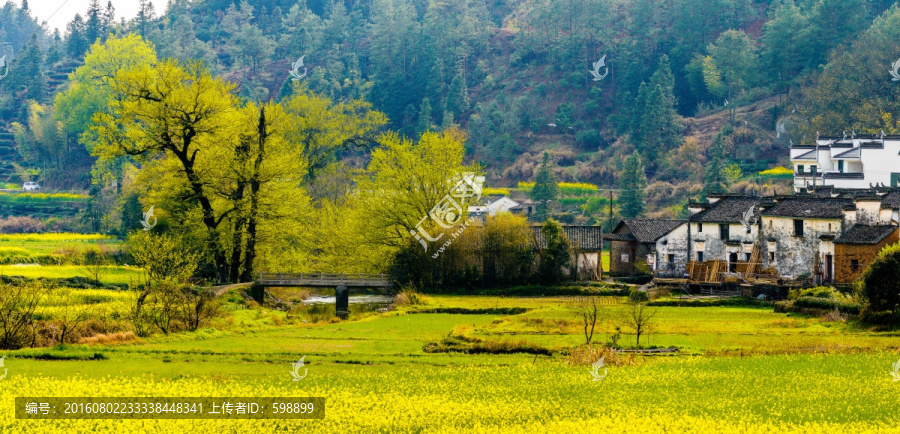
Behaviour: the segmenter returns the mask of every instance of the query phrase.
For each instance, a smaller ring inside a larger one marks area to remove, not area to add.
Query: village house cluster
[[[884,246],[898,241],[898,222],[900,218],[900,190],[887,187],[862,190],[846,190],[820,186],[814,193],[804,193],[792,196],[760,197],[733,195],[710,196],[706,203],[690,203],[690,217],[683,220],[626,219],[605,237],[611,241],[610,272],[615,275],[629,275],[650,273],[660,278],[685,278],[691,276],[697,264],[712,261],[723,264],[723,272],[740,273],[749,269],[756,273],[767,272],[783,280],[808,280],[814,283],[848,284],[856,280]]]

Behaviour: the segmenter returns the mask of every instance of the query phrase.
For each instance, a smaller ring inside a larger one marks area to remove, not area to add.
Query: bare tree
[[[575,308],[577,317],[582,320],[584,336],[586,341],[586,345],[590,344],[593,338],[598,319],[602,316],[601,301],[597,296],[587,296],[578,298]]]
[[[648,334],[653,320],[658,312],[654,309],[650,308],[645,304],[634,302],[629,302],[628,307],[623,318],[624,325],[635,331],[636,335],[636,346],[640,347],[640,337],[644,334]]]
[[[82,323],[91,317],[91,309],[76,302],[70,289],[65,288],[58,290],[57,295],[61,304],[59,312],[56,316],[55,321],[59,328],[58,336],[56,337],[59,344],[65,344],[67,339],[78,330]]]
[[[102,280],[106,273],[106,267],[108,259],[105,245],[102,241],[97,243],[97,251],[89,247],[85,252],[82,260],[83,266],[83,274],[89,279],[93,281],[97,284],[102,284]]]
[[[36,334],[35,329],[34,312],[41,300],[47,294],[47,288],[38,282],[15,284],[6,284],[0,281],[0,349],[18,349],[34,342]]]

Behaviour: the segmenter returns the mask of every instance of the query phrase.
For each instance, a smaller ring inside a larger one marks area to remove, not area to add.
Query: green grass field
[[[659,307],[650,345],[677,345],[686,350],[679,356],[634,357],[633,364],[609,367],[607,378],[593,382],[588,366],[568,364],[564,352],[582,342],[581,327],[570,309],[575,299],[450,296],[428,296],[428,304],[406,310],[360,316],[346,322],[311,324],[279,312],[229,302],[230,315],[215,327],[111,345],[26,349],[4,353],[9,376],[2,380],[0,426],[3,432],[131,430],[146,432],[167,432],[199,429],[220,432],[251,432],[289,429],[331,432],[471,432],[476,431],[614,432],[805,432],[892,431],[898,426],[896,406],[900,383],[891,381],[889,370],[897,358],[897,335],[814,318],[773,313],[770,308],[726,307]],[[11,409],[13,396],[318,396],[326,398],[326,419],[318,421],[136,421],[84,420],[69,422],[25,422],[15,420]],[[556,350],[552,356],[426,353],[423,346],[457,332],[487,340],[522,340]],[[520,315],[414,313],[424,309],[491,309],[512,307],[529,309]],[[613,297],[604,308],[604,322],[596,340],[603,342],[612,331],[613,319],[626,308]],[[304,356],[309,374],[301,381],[291,381],[291,363]],[[103,360],[43,360],[50,358],[90,358],[96,353],[104,354]],[[625,334],[620,343],[633,346],[633,335]],[[104,294],[79,293],[96,301]]]

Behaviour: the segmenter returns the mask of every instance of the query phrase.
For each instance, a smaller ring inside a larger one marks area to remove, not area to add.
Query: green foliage
[[[541,282],[546,285],[554,285],[559,283],[566,279],[568,269],[571,264],[571,247],[567,236],[561,225],[556,221],[552,219],[548,219],[541,227],[541,233],[544,243],[544,247],[539,250],[540,262],[538,269],[538,275]]]
[[[200,256],[191,245],[186,244],[184,240],[167,235],[155,235],[145,231],[134,231],[129,237],[128,242],[129,250],[132,257],[147,273],[150,282],[172,282],[178,284],[186,282],[193,276],[199,265]]]
[[[650,164],[655,165],[658,158],[681,141],[681,135],[683,127],[675,108],[677,103],[674,93],[674,77],[671,70],[668,57],[663,55],[656,70],[647,83],[642,83],[635,102],[636,111],[633,115],[633,140],[637,148]]]
[[[801,297],[825,298],[844,301],[848,299],[844,294],[836,290],[834,287],[818,286],[819,287],[807,288],[800,288],[790,289],[788,297],[791,300],[796,300]]]
[[[835,309],[842,313],[851,314],[859,314],[861,309],[861,305],[842,299],[828,298],[824,298],[808,296],[801,296],[793,302],[794,307],[816,309],[835,310]]]
[[[647,302],[649,301],[649,296],[647,292],[634,290],[629,293],[629,300],[636,303]]]
[[[535,204],[534,218],[539,221],[546,220],[554,210],[559,196],[559,188],[557,184],[556,178],[550,167],[549,152],[544,152],[541,165],[535,177],[535,182],[530,194],[531,198]]]
[[[620,212],[624,218],[634,218],[643,215],[646,206],[645,199],[646,195],[645,190],[647,186],[647,179],[642,160],[639,154],[633,153],[624,162],[622,175],[620,181],[620,185],[621,191],[619,199],[620,203]]]
[[[744,176],[742,171],[739,165],[735,164],[731,164],[726,167],[723,174],[724,174],[726,181],[729,186],[739,181]]]
[[[705,168],[704,183],[702,193],[704,198],[710,194],[722,193],[727,191],[728,180],[725,174],[726,167],[725,146],[725,137],[721,132],[716,138],[713,144],[709,149],[708,158],[708,163]]]
[[[451,234],[458,227],[445,232],[437,242],[427,243],[428,249],[410,236],[405,237],[403,245],[394,253],[389,272],[391,281],[401,287],[409,287],[428,292],[439,292],[464,288],[468,291],[478,288],[490,288],[507,285],[524,284],[534,273],[533,231],[524,217],[503,213],[493,217],[487,217],[483,227],[468,227],[456,237]],[[435,250],[445,239],[453,241],[444,251],[435,254]],[[471,247],[476,245],[483,248],[476,250]]]
[[[889,311],[895,314],[900,312],[900,288],[896,285],[900,278],[900,244],[895,244],[884,248],[862,274],[861,280],[867,311],[874,312]]]

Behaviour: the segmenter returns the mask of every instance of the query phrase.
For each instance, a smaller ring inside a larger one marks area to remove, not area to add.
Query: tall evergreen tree
[[[91,0],[91,2],[87,14],[86,29],[85,34],[88,44],[94,44],[97,40],[102,38],[105,33],[103,14],[99,4],[99,0]]]
[[[683,131],[683,126],[676,109],[677,103],[674,93],[674,77],[671,70],[668,57],[663,55],[660,60],[657,70],[651,77],[649,82],[641,84],[635,103],[636,111],[632,119],[633,125],[633,138],[636,146],[651,166],[655,166],[657,159],[669,149],[681,142],[681,135]]]
[[[647,186],[647,178],[640,154],[634,152],[625,159],[620,185],[621,190],[620,197],[620,213],[625,218],[634,218],[643,215],[646,206],[645,199],[645,190]]]
[[[418,117],[418,125],[417,132],[420,134],[425,132],[431,130],[434,122],[432,115],[433,109],[430,103],[429,97],[423,98],[423,99],[419,108]]]
[[[553,211],[558,200],[559,193],[559,189],[556,178],[551,169],[550,164],[549,154],[544,152],[541,165],[535,177],[535,184],[531,192],[531,198],[535,205],[535,212],[534,217],[539,221],[543,221],[547,219]]]
[[[153,3],[147,0],[139,0],[139,10],[136,19],[138,33],[142,36],[146,38],[150,29],[150,24],[155,18],[155,12]]]
[[[46,78],[43,72],[44,55],[39,42],[37,38],[37,34],[33,34],[30,42],[20,54],[10,72],[11,75],[10,80],[14,89],[19,90],[23,88],[27,89],[26,99],[43,102],[46,91]],[[22,104],[23,114],[26,108],[26,104]]]
[[[81,59],[87,51],[92,42],[88,42],[86,34],[86,26],[84,21],[80,14],[76,14],[72,21],[68,23],[67,27],[66,44],[67,53],[72,57],[77,59]]]
[[[720,133],[716,138],[708,153],[708,163],[705,170],[704,183],[702,194],[705,199],[709,194],[720,193],[724,193],[727,188],[727,180],[725,174],[726,162],[724,150],[725,142],[724,136]]]

